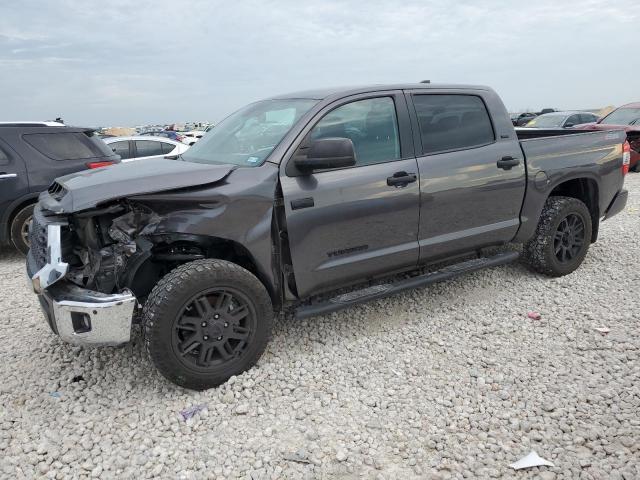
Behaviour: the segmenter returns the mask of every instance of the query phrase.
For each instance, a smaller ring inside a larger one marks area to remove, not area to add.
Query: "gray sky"
[[[639,13],[637,0],[438,1],[424,0],[284,1],[129,1],[111,0],[107,2],[22,0],[8,4],[0,0],[0,58],[1,120],[40,120],[62,116],[68,123],[98,126],[181,121],[216,121],[250,101],[280,93],[328,86],[408,82],[430,79],[434,82],[487,84],[498,91],[510,111],[545,108],[591,108],[640,100],[640,64],[637,60]]]

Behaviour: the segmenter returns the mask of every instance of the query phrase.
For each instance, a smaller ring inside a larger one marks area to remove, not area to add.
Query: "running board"
[[[324,302],[301,306],[295,310],[294,315],[295,319],[304,319],[309,317],[328,313],[373,300],[383,298],[407,290],[446,280],[453,278],[462,274],[486,268],[505,264],[517,260],[520,254],[516,252],[505,252],[493,256],[473,259],[445,267],[437,271],[406,279],[396,282],[377,285],[339,295]]]

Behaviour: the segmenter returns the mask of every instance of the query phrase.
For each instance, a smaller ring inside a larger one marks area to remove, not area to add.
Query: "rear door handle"
[[[505,156],[501,159],[497,161],[497,167],[505,170],[509,170],[515,166],[519,165],[520,161],[520,160],[511,156]]]
[[[397,187],[404,187],[410,183],[415,182],[417,178],[416,174],[408,173],[404,171],[396,172],[391,176],[387,178],[387,185]]]
[[[0,172],[0,179],[14,178],[18,177],[16,173],[8,173]]]

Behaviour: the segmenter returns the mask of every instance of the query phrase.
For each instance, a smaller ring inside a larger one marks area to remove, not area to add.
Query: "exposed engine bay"
[[[78,240],[71,242],[72,250],[66,252],[65,259],[69,264],[70,268],[67,278],[78,286],[106,293],[121,289],[125,270],[138,258],[150,250],[152,243],[139,237],[154,232],[160,220],[159,216],[145,207],[125,202],[121,202],[102,209],[79,213],[69,217],[70,234]]]
[[[163,217],[141,204],[123,200],[107,207],[78,213],[68,217],[69,226],[68,231],[71,241],[65,242],[64,259],[69,265],[68,280],[81,287],[104,293],[110,293],[129,288],[142,297],[147,295],[156,279],[175,263],[204,258],[202,250],[195,245],[181,243],[167,235],[157,235],[156,230]],[[156,262],[146,262],[153,256]]]

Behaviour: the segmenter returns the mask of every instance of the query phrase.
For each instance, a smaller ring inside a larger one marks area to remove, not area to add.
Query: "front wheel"
[[[189,389],[202,390],[220,385],[232,376],[240,374],[253,366],[263,353],[270,338],[273,315],[271,300],[264,286],[252,273],[237,265],[226,261],[209,259],[194,261],[180,266],[161,279],[149,295],[143,310],[145,345],[150,358],[161,374],[174,383]]]
[[[524,245],[524,256],[531,267],[538,272],[554,277],[566,275],[577,269],[583,261],[586,255],[590,244],[592,233],[592,224],[590,212],[584,203],[576,198],[559,196],[553,196],[548,198],[543,209],[534,237]]]

